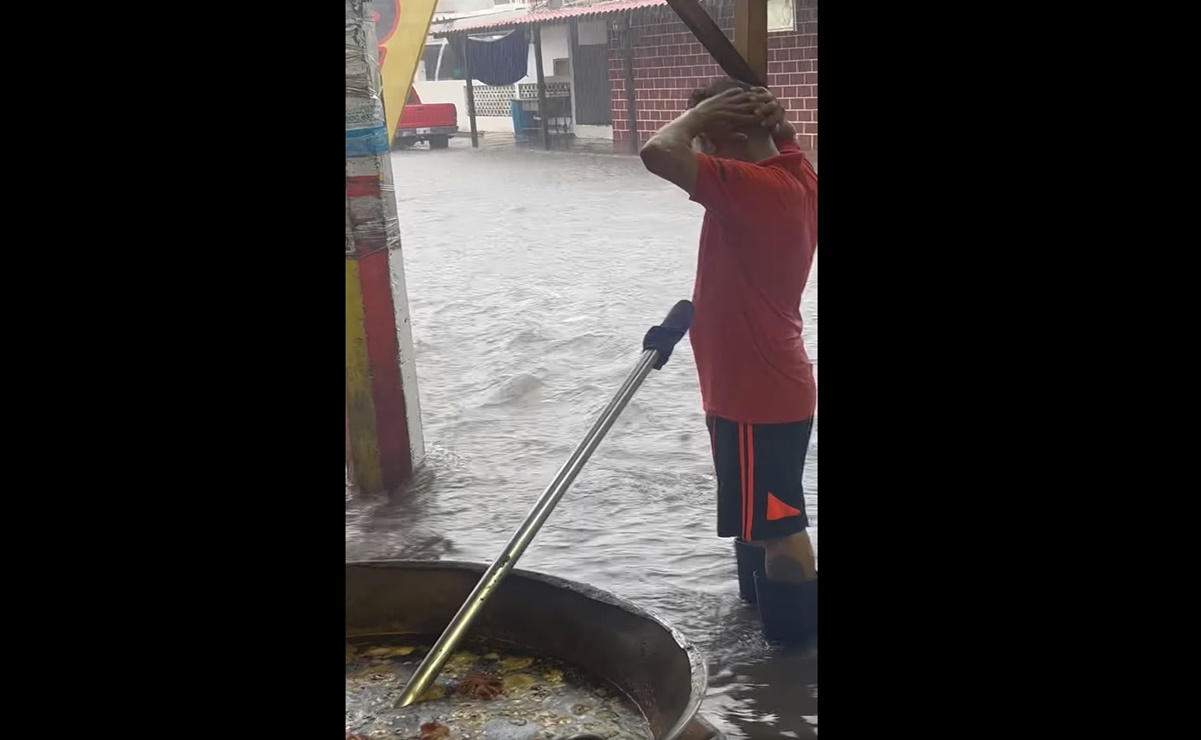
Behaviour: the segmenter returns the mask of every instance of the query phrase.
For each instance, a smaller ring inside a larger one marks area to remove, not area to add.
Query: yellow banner
[[[382,94],[389,139],[394,136],[414,74],[423,51],[437,0],[371,0],[370,5],[376,24],[376,34],[380,46],[379,53],[381,66]]]

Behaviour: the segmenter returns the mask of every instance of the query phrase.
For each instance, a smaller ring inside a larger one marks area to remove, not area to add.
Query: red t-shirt
[[[788,423],[812,418],[816,405],[816,383],[802,337],[801,298],[811,267],[817,243],[817,175],[795,142],[777,142],[781,155],[756,163],[698,155],[698,179],[691,199],[705,207],[693,301],[696,313],[690,331],[705,413],[744,423]]]

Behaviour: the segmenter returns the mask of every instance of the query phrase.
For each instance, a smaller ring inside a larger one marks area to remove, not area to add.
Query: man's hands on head
[[[786,118],[786,112],[771,92],[767,88],[757,87],[752,90],[750,94],[754,96],[758,103],[756,114],[761,118],[761,124],[769,130],[775,138],[794,138],[796,134],[795,130]]]
[[[768,88],[757,87],[747,91],[733,89],[703,101],[685,115],[694,116],[691,128],[693,136],[700,133],[712,135],[738,135],[738,131],[757,124],[769,130],[773,137],[792,139],[797,133],[786,117],[786,111]]]
[[[795,131],[785,118],[783,109],[770,91],[764,88],[745,90],[734,88],[703,101],[660,129],[642,148],[640,154],[643,163],[650,172],[675,184],[691,194],[695,186],[698,168],[696,155],[692,150],[692,140],[702,133],[711,136],[745,136],[744,130],[756,126],[761,126],[769,130],[776,139],[795,136]]]
[[[699,103],[687,114],[694,118],[693,131],[710,135],[729,135],[737,133],[740,129],[763,124],[765,118],[757,111],[765,105],[760,96],[754,93],[735,88],[709,98]]]

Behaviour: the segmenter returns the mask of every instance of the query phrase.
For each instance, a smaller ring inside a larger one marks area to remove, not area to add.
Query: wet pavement
[[[637,158],[611,155],[609,143],[550,152],[513,146],[511,136],[489,133],[473,151],[468,138],[453,140],[449,150],[417,149],[393,154],[428,459],[411,487],[389,498],[360,498],[347,492],[346,559],[405,558],[492,561],[638,359],[642,335],[679,299],[690,297],[702,211],[681,192],[646,173]],[[761,641],[755,612],[738,601],[731,543],[715,538],[713,471],[691,350],[685,339],[664,369],[651,374],[518,565],[613,591],[661,615],[701,648],[708,660],[711,686],[701,713],[731,738],[817,737],[817,655],[773,656]],[[802,305],[810,354],[817,359],[817,265]],[[806,480],[813,538],[817,542],[817,430],[815,425]]]

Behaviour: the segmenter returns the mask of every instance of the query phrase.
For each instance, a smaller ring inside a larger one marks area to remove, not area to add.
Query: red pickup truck
[[[428,142],[431,149],[446,149],[449,145],[449,139],[458,132],[456,106],[451,103],[423,104],[415,88],[410,87],[408,97],[399,120],[393,141],[393,148],[408,148],[422,141]]]

